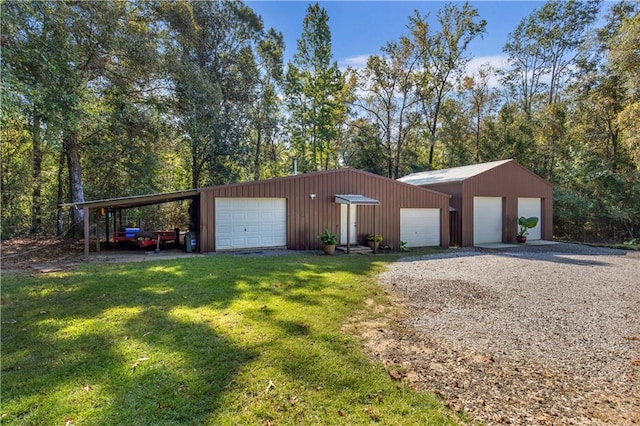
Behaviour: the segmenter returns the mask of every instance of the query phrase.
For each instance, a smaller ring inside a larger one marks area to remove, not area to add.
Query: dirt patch
[[[82,240],[78,241],[59,239],[13,239],[2,241],[1,246],[0,266],[3,273],[17,272],[30,273],[49,273],[70,270],[83,263],[125,263],[186,257],[201,256],[194,253],[185,253],[182,247],[169,245],[163,247],[158,254],[152,249],[142,249],[135,247],[123,247],[104,245],[99,252],[90,252],[89,257],[84,257],[84,244]]]
[[[12,239],[1,241],[1,251],[0,264],[3,272],[29,271],[51,272],[54,270],[60,270],[67,269],[76,265],[82,258],[84,248],[82,242],[60,239]]]

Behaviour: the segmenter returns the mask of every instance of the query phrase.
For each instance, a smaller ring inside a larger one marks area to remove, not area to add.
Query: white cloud
[[[371,55],[366,54],[360,55],[343,59],[338,61],[339,69],[344,70],[348,67],[360,69],[365,67],[368,60]]]
[[[508,64],[508,57],[505,53],[501,55],[482,56],[471,59],[468,64],[467,67],[469,73],[473,73],[477,71],[482,65],[487,64],[496,69],[500,69],[505,68]]]
[[[489,56],[482,56],[471,59],[467,65],[466,75],[472,75],[477,74],[481,67],[488,64],[490,66],[495,70],[502,70],[508,67],[508,55],[493,55]],[[489,87],[494,88],[500,86],[499,77],[493,72],[489,80]]]
[[[488,64],[495,70],[503,70],[508,68],[508,55],[491,55],[489,56],[482,56],[471,59],[467,65],[466,71],[466,75],[474,75],[479,71],[480,67]],[[345,58],[338,61],[338,65],[341,71],[345,71],[349,67],[357,69],[365,68],[368,60],[371,55],[367,54]],[[494,88],[500,86],[498,75],[492,74],[489,83],[489,87]]]

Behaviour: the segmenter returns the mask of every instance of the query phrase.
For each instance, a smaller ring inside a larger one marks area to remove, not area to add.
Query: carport
[[[90,250],[90,241],[89,236],[91,215],[93,217],[96,228],[96,251],[100,252],[100,230],[98,229],[101,218],[109,213],[113,213],[113,229],[116,230],[116,222],[118,215],[121,221],[121,212],[126,209],[166,203],[189,199],[198,204],[201,190],[195,189],[164,193],[141,195],[97,200],[82,202],[61,204],[61,207],[69,207],[83,210],[84,247],[84,254],[88,257]],[[196,213],[200,210],[197,207],[192,209],[192,220],[197,230],[199,224],[199,218]],[[105,220],[105,234],[108,242],[109,237],[109,221]]]

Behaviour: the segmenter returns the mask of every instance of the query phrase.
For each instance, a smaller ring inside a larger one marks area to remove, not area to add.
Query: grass
[[[244,424],[270,425],[305,424],[456,424],[456,417],[433,396],[410,390],[405,384],[392,380],[381,365],[371,363],[363,352],[361,339],[341,332],[342,324],[365,308],[365,299],[384,301],[384,294],[371,278],[391,256],[318,256],[310,254],[263,258],[221,256],[121,265],[87,265],[70,272],[42,275],[8,274],[2,277],[2,424],[148,425],[191,424],[229,425]]]

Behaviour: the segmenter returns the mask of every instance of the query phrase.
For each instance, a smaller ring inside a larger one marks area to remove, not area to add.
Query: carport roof
[[[88,207],[89,209],[110,208],[123,209],[128,208],[139,207],[192,198],[200,192],[199,188],[180,191],[132,196],[97,200],[82,202],[61,204],[62,207],[72,207],[81,208]]]
[[[380,204],[379,200],[378,200],[361,195],[353,194],[343,194],[341,195],[335,195],[335,203],[341,204],[356,205],[378,205]]]

